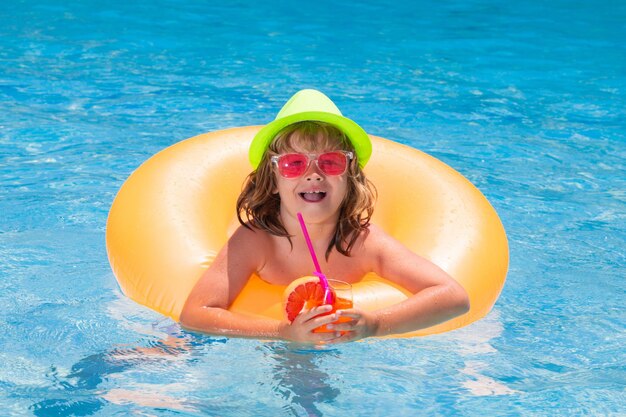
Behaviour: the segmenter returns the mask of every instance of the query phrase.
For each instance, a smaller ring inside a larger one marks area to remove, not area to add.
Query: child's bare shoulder
[[[240,225],[231,236],[228,241],[226,248],[229,258],[241,264],[247,265],[254,270],[261,268],[266,262],[271,244],[271,239],[269,234],[263,230],[252,227],[247,227]]]
[[[249,225],[245,226],[239,225],[228,241],[232,245],[236,245],[243,248],[248,247],[252,247],[258,249],[262,247],[258,245],[267,245],[270,241],[270,235],[265,231]]]
[[[397,247],[402,244],[378,225],[370,224],[368,232],[364,237],[363,244],[369,255],[380,254]]]
[[[376,245],[383,244],[389,239],[393,238],[388,234],[379,226],[374,224],[370,224],[368,228],[368,232],[365,236],[365,242],[369,245]]]
[[[355,243],[352,252],[352,257],[360,257],[364,259],[373,259],[372,257],[378,254],[388,240],[389,236],[383,229],[376,225],[370,224],[367,231],[361,231],[359,238]]]

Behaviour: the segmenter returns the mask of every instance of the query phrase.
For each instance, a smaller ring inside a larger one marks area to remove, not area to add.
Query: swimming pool
[[[67,4],[50,0],[0,6],[0,369],[0,408],[7,415],[205,415],[228,416],[287,415],[623,415],[626,411],[625,327],[626,155],[626,7],[620,2],[525,2],[509,6],[497,1],[425,2],[391,8],[374,1],[342,3],[316,2],[304,8],[285,1],[208,6],[202,2],[152,1]],[[432,337],[403,340],[371,340],[323,349],[304,349],[277,342],[219,338],[191,334],[123,297],[109,268],[104,245],[104,226],[111,201],[126,177],[145,159],[168,145],[206,131],[268,122],[293,91],[309,87],[321,89],[369,132],[430,152],[467,176],[486,195],[501,216],[510,240],[511,264],[503,294],[488,317],[464,329]]]

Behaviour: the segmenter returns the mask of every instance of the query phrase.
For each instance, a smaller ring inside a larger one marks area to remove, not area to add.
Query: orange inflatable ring
[[[196,282],[238,225],[235,214],[235,203],[250,168],[247,153],[251,140],[260,127],[242,127],[204,134],[180,142],[156,154],[139,167],[122,186],[113,203],[107,222],[106,241],[109,260],[122,290],[128,297],[177,321],[187,297]],[[482,194],[463,176],[437,159],[410,147],[372,136],[373,154],[364,171],[377,187],[379,196],[373,221],[412,250],[439,265],[458,281],[469,293],[471,310],[460,317],[430,328],[396,336],[405,337],[443,332],[464,326],[485,316],[493,306],[503,287],[508,267],[508,245],[503,227],[495,211]],[[282,298],[284,287],[267,284],[255,275],[229,309],[247,314],[283,319]],[[371,273],[353,286],[354,306],[372,310],[401,301],[408,295],[404,290]]]

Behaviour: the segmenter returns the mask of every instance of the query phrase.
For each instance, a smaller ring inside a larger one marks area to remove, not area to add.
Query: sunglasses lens
[[[300,154],[286,154],[279,157],[277,165],[280,175],[286,178],[295,178],[303,175],[306,170],[308,166],[308,159],[306,155]]]
[[[329,152],[319,155],[317,162],[320,169],[324,174],[329,175],[340,175],[344,173],[346,169],[347,165],[347,160],[346,155],[340,152]]]

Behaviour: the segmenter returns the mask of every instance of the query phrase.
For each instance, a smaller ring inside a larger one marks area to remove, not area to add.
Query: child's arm
[[[211,266],[201,277],[188,297],[181,313],[180,322],[186,328],[207,333],[227,336],[283,339],[313,343],[332,340],[337,337],[332,333],[312,333],[313,329],[336,320],[336,315],[316,317],[317,315],[330,311],[330,306],[322,306],[300,315],[293,323],[268,319],[256,318],[228,311],[228,308],[243,288],[251,275],[265,262],[265,249],[268,243],[264,242],[263,232],[250,230],[240,226],[220,252]]]
[[[413,294],[405,301],[374,312],[364,312],[358,309],[343,310],[340,315],[353,318],[352,322],[334,325],[333,329],[351,331],[338,341],[351,340],[369,336],[381,336],[407,332],[429,327],[438,324],[469,311],[469,299],[465,289],[444,271],[433,263],[415,254],[399,242],[376,227],[372,227],[365,249],[370,257],[375,260],[373,268],[376,273],[404,287]]]

